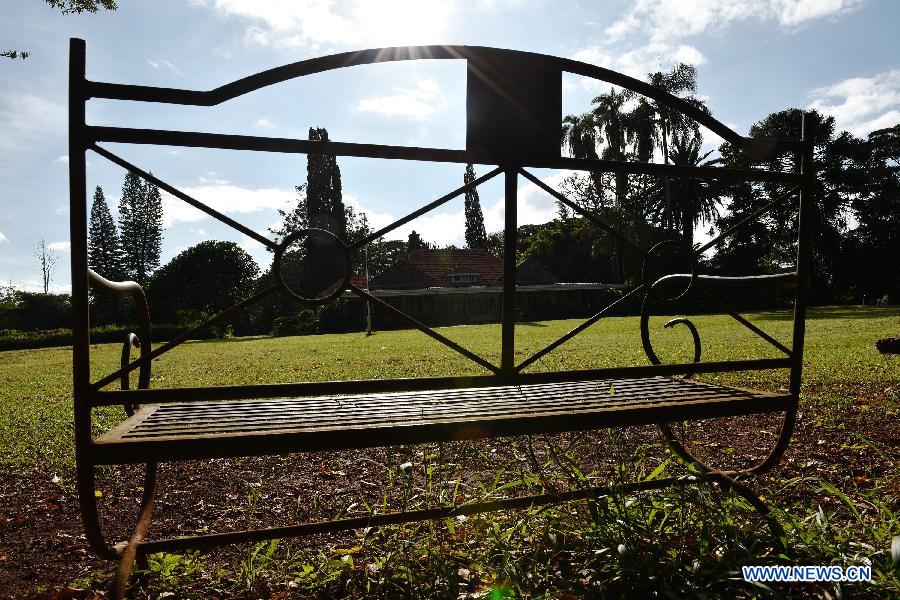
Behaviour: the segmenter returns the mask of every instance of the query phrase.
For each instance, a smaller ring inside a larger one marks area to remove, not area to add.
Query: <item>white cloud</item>
[[[216,210],[229,216],[288,207],[296,198],[295,192],[271,188],[247,189],[232,185],[214,183],[182,188],[183,192]],[[196,222],[211,217],[161,189],[164,213],[164,225],[168,227],[177,222]]]
[[[9,242],[9,238],[1,231],[0,232],[0,243],[7,243]]]
[[[267,118],[259,118],[254,124],[255,128],[261,129],[270,130],[275,128],[275,124]]]
[[[53,161],[55,163],[69,164],[69,156],[67,155],[62,155]]]
[[[0,93],[0,149],[10,152],[18,151],[40,139],[64,139],[67,129],[67,109],[64,103],[25,93],[8,93]]]
[[[808,107],[834,117],[839,130],[845,129],[856,135],[866,135],[873,130],[894,125],[900,122],[900,68],[871,76],[850,78],[829,86],[818,88],[811,91],[810,95],[813,99]]]
[[[541,224],[553,220],[557,215],[557,208],[556,199],[533,183],[529,181],[518,188],[517,220],[519,225],[532,224]],[[505,211],[503,198],[500,198],[491,206],[483,208],[487,232],[501,231],[504,226]],[[563,179],[570,175],[571,171],[559,171],[539,179],[553,189],[560,190]]]
[[[670,41],[710,32],[718,33],[733,22],[751,19],[763,21],[775,21],[784,28],[796,29],[812,21],[825,18],[834,18],[850,12],[861,6],[864,0],[694,0],[687,2],[680,0],[636,0],[629,13],[605,30],[611,41],[618,41],[639,32],[648,34],[652,42]]]
[[[440,39],[455,11],[454,3],[437,0],[384,0],[377,2],[358,0],[338,3],[327,0],[294,0],[289,2],[277,0],[194,0],[194,4],[216,10],[227,15],[242,18],[248,21],[245,31],[245,39],[252,44],[297,50],[316,51],[323,47],[350,45],[355,47],[408,45],[431,43]]]
[[[634,0],[630,10],[606,30],[607,38],[603,45],[588,46],[575,53],[573,59],[594,64],[644,80],[649,72],[664,71],[678,63],[700,65],[706,62],[706,57],[696,46],[683,42],[688,38],[711,33],[719,33],[733,23],[752,19],[765,22],[776,22],[786,30],[795,30],[817,19],[836,18],[858,8],[866,0]],[[601,92],[610,89],[610,84],[586,78],[567,78],[563,83],[570,88],[577,83],[587,90]],[[628,44],[633,39],[641,40],[640,45]]]
[[[674,45],[663,42],[652,42],[638,48],[627,51],[608,51],[598,46],[590,46],[576,52],[572,58],[579,61],[593,64],[644,80],[648,73],[666,69],[670,66],[680,62],[696,65],[703,64],[706,60],[703,54],[695,47],[685,44]],[[586,78],[581,78],[582,84],[589,89],[595,89],[608,88],[610,84]]]
[[[204,175],[198,176],[198,181],[205,184],[226,185],[230,183],[228,180],[218,177],[218,173],[214,171],[209,171]]]
[[[358,214],[365,214],[369,225],[373,230],[377,230],[390,224],[398,218],[390,213],[386,212],[377,212],[371,209],[364,207],[359,199],[355,195],[344,193],[343,198],[345,205],[349,206]],[[395,234],[391,239],[399,239]]]
[[[163,59],[155,61],[147,58],[147,63],[155,69],[158,70],[166,70],[176,75],[180,76],[185,75],[176,65],[169,61]]]
[[[60,252],[70,252],[70,241],[60,241],[58,242],[53,242],[47,245],[51,249]]]
[[[393,94],[362,99],[358,103],[355,109],[359,112],[369,112],[388,117],[408,118],[414,120],[424,120],[433,115],[447,106],[447,100],[437,82],[431,79],[426,79],[418,82],[414,88],[397,88]]]
[[[860,7],[865,0],[774,0],[772,4],[780,24],[789,27],[795,27],[816,19],[836,17],[853,11]]]

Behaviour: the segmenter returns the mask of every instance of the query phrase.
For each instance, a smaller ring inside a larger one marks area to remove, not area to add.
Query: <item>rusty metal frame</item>
[[[676,438],[667,422],[658,426],[679,458],[696,466],[703,475],[623,485],[616,489],[634,492],[705,480],[713,481],[744,496],[766,517],[769,508],[735,477],[770,470],[785,451],[793,429],[800,393],[810,255],[810,216],[814,180],[812,134],[805,119],[801,140],[769,140],[743,137],[697,107],[641,81],[594,65],[531,53],[470,46],[427,46],[372,49],[301,61],[252,75],[209,91],[163,88],[90,81],[86,77],[84,40],[70,40],[69,89],[69,152],[73,338],[73,386],[76,453],[81,511],[89,544],[102,557],[120,560],[113,596],[122,597],[135,560],[152,552],[214,547],[223,544],[427,519],[583,498],[603,491],[596,489],[479,502],[461,507],[449,507],[277,528],[146,542],[156,486],[156,457],[146,456],[145,491],[137,524],[128,543],[110,546],[102,535],[94,490],[95,466],[103,462],[91,435],[91,414],[96,406],[121,405],[130,413],[136,405],[194,400],[225,400],[333,394],[432,390],[620,378],[669,377],[733,371],[778,369],[790,372],[790,399],[777,441],[764,461],[741,473],[720,471],[700,461]],[[350,252],[501,174],[505,177],[505,213],[500,365],[495,365],[354,285],[345,276],[343,286],[364,300],[375,303],[482,367],[488,374],[472,376],[227,386],[149,390],[151,361],[198,333],[284,287],[283,281],[261,291],[153,350],[145,297],[137,284],[110,282],[87,270],[86,154],[89,149],[280,254],[298,235],[279,241],[271,240],[199,201],[102,146],[102,142],[161,145],[436,162],[485,164],[495,167],[489,173],[423,206],[353,245],[338,240],[349,264]],[[470,82],[498,77],[497,65],[511,64],[555,77],[566,72],[619,85],[682,112],[755,159],[790,151],[802,157],[800,173],[747,169],[684,166],[566,158],[535,150],[519,155],[507,148],[457,150],[100,126],[85,123],[85,105],[92,98],[204,106],[213,106],[270,85],[323,71],[373,63],[423,59],[466,60]],[[669,243],[643,249],[593,213],[586,211],[527,171],[533,167],[786,184],[794,187],[702,246],[686,249],[692,260],[799,191],[798,244],[795,270],[789,273],[752,279],[676,274],[640,284],[559,339],[515,364],[515,262],[518,176],[524,177],[610,234],[619,237],[648,262]],[[663,365],[653,350],[647,321],[651,302],[666,301],[655,289],[673,278],[688,281],[683,293],[696,292],[778,349],[785,357],[701,363],[700,333],[690,319],[674,319],[665,326],[686,325],[694,340],[694,363]],[[548,372],[524,372],[531,365],[642,292],[641,338],[651,365]],[[91,382],[88,283],[119,293],[131,293],[137,301],[140,335],[129,334],[124,343],[120,369]],[[752,282],[793,282],[796,288],[792,342],[789,347],[764,332],[714,296],[707,287]],[[140,370],[138,389],[128,389],[129,372]],[[131,346],[140,347],[140,357],[131,361]],[[119,379],[122,390],[103,389]]]

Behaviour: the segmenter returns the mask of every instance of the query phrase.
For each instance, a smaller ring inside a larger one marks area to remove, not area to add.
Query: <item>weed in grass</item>
[[[148,556],[148,571],[139,571],[138,575],[146,578],[147,586],[161,596],[181,594],[196,584],[196,578],[205,575],[205,562],[198,552],[190,552],[183,554],[157,553]]]

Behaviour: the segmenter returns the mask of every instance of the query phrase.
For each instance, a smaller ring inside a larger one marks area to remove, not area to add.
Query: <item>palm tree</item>
[[[670,141],[676,135],[684,137],[692,134],[696,137],[700,135],[698,124],[684,114],[657,101],[648,101],[648,117],[652,111],[656,139],[662,151],[664,164],[670,164]],[[696,67],[679,62],[668,72],[657,71],[648,75],[648,80],[651,85],[671,94],[677,96],[705,111],[705,103],[694,97],[697,87]],[[669,178],[664,175],[665,209],[661,214],[663,227],[675,228],[678,224],[674,214],[673,197]]]
[[[598,143],[597,123],[592,113],[586,113],[582,115],[568,115],[563,119],[562,128],[562,147],[568,150],[571,155],[575,158],[595,160],[599,158],[596,151]],[[601,173],[593,170],[589,172],[593,187],[599,196],[602,190]]]
[[[671,195],[667,200],[673,223],[681,227],[683,238],[689,247],[693,247],[693,232],[698,223],[711,221],[718,216],[718,193],[714,182],[693,178],[678,178],[673,180],[670,191]],[[710,166],[718,163],[721,159],[707,160],[712,151],[701,154],[702,137],[699,132],[686,135],[677,132],[672,134],[671,145],[671,158],[674,164],[693,167],[702,166]]]
[[[594,98],[592,111],[581,116],[569,115],[563,120],[562,135],[563,144],[575,158],[596,159],[600,158],[608,160],[624,161],[628,154],[628,145],[632,127],[636,122],[629,114],[623,111],[623,106],[632,96],[631,92],[611,90]],[[624,173],[615,173],[614,178],[614,206],[620,217],[620,230],[626,212],[628,214],[628,176]],[[621,241],[616,237],[615,243],[613,272],[618,279],[623,279],[624,265],[621,254]],[[602,197],[602,184],[600,171],[591,171],[590,176],[597,195]],[[597,149],[603,141],[602,152],[598,156]]]

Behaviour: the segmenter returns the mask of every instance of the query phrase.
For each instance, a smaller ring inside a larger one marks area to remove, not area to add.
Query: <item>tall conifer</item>
[[[88,261],[89,267],[102,276],[112,280],[119,280],[122,276],[122,252],[118,232],[101,187],[97,186],[94,193],[89,222]]]
[[[469,248],[485,248],[487,244],[487,237],[481,205],[477,189],[473,187],[465,193],[465,201],[464,205],[465,219],[465,237],[466,243]],[[466,167],[464,178],[464,184],[469,184],[475,180],[475,175],[473,166],[470,162]]]
[[[163,210],[161,196],[157,187],[150,183],[144,184],[134,173],[128,172],[125,177],[119,207],[120,243],[123,250],[123,270],[125,275],[143,285],[147,284],[151,275],[159,265],[161,251]]]
[[[334,234],[342,240],[347,240],[347,221],[345,208],[342,198],[341,174],[335,157],[309,153],[307,161],[307,177],[305,202],[306,206],[308,227],[326,230]],[[328,238],[321,236],[310,236],[304,242],[305,254],[303,258],[300,281],[301,294],[305,297],[314,297],[328,288],[342,277],[344,269],[342,251]],[[323,128],[309,128],[309,140],[328,142],[328,131]]]

